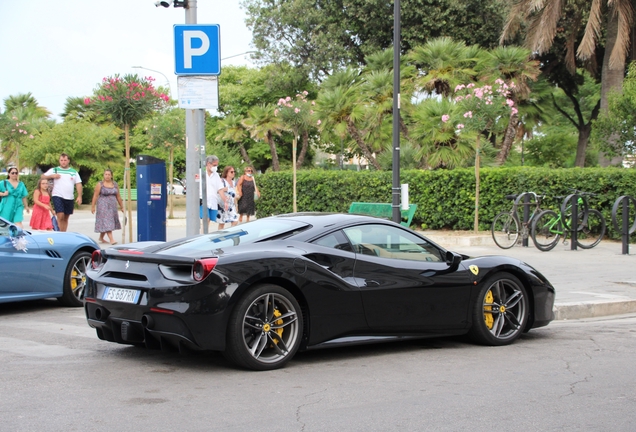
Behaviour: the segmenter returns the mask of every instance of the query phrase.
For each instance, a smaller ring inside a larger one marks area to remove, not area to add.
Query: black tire
[[[586,221],[581,230],[577,230],[577,246],[578,246],[584,249],[590,249],[598,245],[603,238],[606,230],[606,224],[602,214],[598,211],[591,208],[588,212]]]
[[[517,243],[519,236],[519,224],[516,217],[515,217],[509,212],[502,212],[496,216],[492,223],[491,230],[492,237],[497,246],[503,249],[508,249],[512,247]]]
[[[557,220],[558,216],[557,213],[551,210],[544,210],[535,217],[532,221],[531,237],[536,247],[542,251],[551,251],[557,244],[563,231],[562,225],[560,220]]]
[[[73,255],[66,268],[63,284],[63,296],[57,299],[62,305],[72,307],[79,307],[83,305],[83,301],[86,284],[86,270],[90,264],[91,254],[84,251],[78,251]]]
[[[522,283],[514,275],[504,272],[493,275],[484,281],[476,302],[473,307],[472,326],[468,335],[474,342],[486,345],[495,346],[507,345],[516,340],[523,332],[527,323],[530,309],[530,304],[527,293]]]
[[[299,304],[292,294],[283,288],[275,285],[267,285],[260,286],[244,295],[238,302],[231,315],[228,323],[225,356],[229,361],[244,368],[261,371],[281,368],[294,356],[300,345],[303,333],[303,315]]]

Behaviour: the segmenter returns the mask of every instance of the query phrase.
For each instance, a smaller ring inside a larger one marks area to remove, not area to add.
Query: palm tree
[[[455,41],[447,37],[442,37],[431,40],[424,45],[414,48],[408,55],[409,60],[424,73],[420,74],[416,82],[420,89],[429,93],[435,93],[445,97],[449,97],[457,85],[471,82],[476,75],[475,67],[478,62],[482,49],[477,47],[467,47],[462,41]]]
[[[332,136],[344,139],[348,134],[354,140],[363,155],[376,169],[381,170],[381,166],[375,157],[369,145],[365,142],[364,137],[367,133],[358,126],[364,119],[365,113],[364,106],[366,102],[363,98],[358,82],[349,82],[348,84],[333,86],[330,82],[319,95],[316,101],[316,108],[322,123],[321,127],[326,137]],[[350,69],[332,76],[335,82],[342,82],[343,75],[350,75]],[[332,81],[330,77],[326,82]]]
[[[253,139],[263,140],[269,145],[272,158],[272,169],[279,172],[280,168],[275,142],[272,136],[279,135],[283,129],[283,123],[274,113],[275,107],[272,105],[265,105],[261,104],[252,108],[248,111],[248,116],[242,122],[243,125]]]
[[[412,136],[414,141],[419,144],[418,158],[424,161],[427,167],[434,168],[453,168],[467,165],[473,158],[475,151],[474,147],[475,139],[474,135],[464,132],[457,134],[456,125],[461,123],[461,114],[456,104],[447,99],[428,98],[416,106],[413,116]],[[450,116],[446,122],[441,119],[446,115]]]
[[[631,0],[606,0],[607,7],[603,8],[604,0],[592,0],[582,38],[576,50],[576,55],[580,60],[594,63],[595,52],[601,35],[605,35],[604,55],[601,71],[601,92],[600,111],[607,112],[609,92],[621,92],[633,21],[633,8]],[[558,31],[565,31],[567,39],[566,63],[571,74],[577,73],[574,56],[575,42],[582,28],[584,18],[580,15],[583,11],[564,2],[552,0],[519,0],[514,3],[501,36],[500,43],[505,42],[519,31],[523,23],[527,23],[526,46],[531,50],[540,54],[546,53],[553,44]],[[566,7],[573,9],[573,16],[561,19]],[[606,16],[605,30],[603,33],[603,12]],[[569,24],[567,28],[558,29]]]
[[[218,122],[218,127],[223,131],[217,135],[215,139],[218,141],[231,141],[237,144],[240,152],[243,159],[248,165],[252,165],[251,161],[242,141],[247,137],[248,133],[242,123],[244,119],[240,116],[235,114],[229,114]]]
[[[21,108],[28,112],[28,116],[30,119],[39,118],[50,118],[51,112],[45,108],[39,105],[37,101],[30,92],[24,94],[12,95],[5,99],[4,100],[5,111],[8,112],[14,111]]]

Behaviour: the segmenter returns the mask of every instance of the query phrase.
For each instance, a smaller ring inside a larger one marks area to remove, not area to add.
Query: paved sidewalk
[[[494,243],[488,233],[475,234],[471,232],[458,233],[438,231],[425,231],[424,235],[446,248],[471,256],[484,255],[503,255],[515,257],[533,266],[547,277],[556,288],[556,300],[555,311],[557,319],[576,319],[621,314],[636,313],[636,245],[630,245],[630,255],[622,255],[622,246],[620,242],[609,241],[605,240],[593,249],[571,251],[569,243],[565,246],[561,243],[550,252],[541,252],[533,246],[531,239],[529,247],[516,246],[507,250],[500,249]],[[70,217],[69,230],[83,233],[96,240],[99,236],[94,231],[94,216],[84,207]],[[175,219],[167,219],[167,240],[174,240],[186,236],[185,209],[181,207],[174,210]],[[133,239],[137,239],[136,226],[136,213],[133,211]],[[122,231],[115,231],[114,235],[117,242],[122,242]],[[25,228],[31,215],[25,215]],[[211,224],[211,230],[216,229],[215,224]]]

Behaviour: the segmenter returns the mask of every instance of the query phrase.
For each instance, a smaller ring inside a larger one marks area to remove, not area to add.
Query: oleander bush
[[[597,194],[589,199],[591,207],[601,211],[606,220],[610,237],[621,238],[611,224],[611,210],[616,199],[623,195],[630,195],[636,198],[636,169],[606,168],[586,168],[556,169],[529,167],[481,168],[479,230],[488,230],[495,215],[501,211],[509,209],[513,202],[505,199],[505,195],[531,191],[548,196],[541,207],[557,209],[563,201],[553,197],[571,194],[573,188]],[[401,183],[408,183],[410,203],[419,205],[413,220],[413,227],[423,229],[472,230],[474,220],[475,182],[474,169],[428,170],[401,170]],[[347,171],[302,170],[297,172],[297,211],[338,212],[347,212],[351,202],[391,202],[392,173],[388,171]],[[256,202],[257,212],[260,217],[292,212],[292,171],[270,172],[256,178],[263,197]]]

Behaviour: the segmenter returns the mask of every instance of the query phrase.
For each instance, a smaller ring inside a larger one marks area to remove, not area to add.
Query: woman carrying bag
[[[1,217],[13,223],[18,227],[23,228],[22,222],[23,220],[23,213],[25,208],[28,214],[30,211],[27,199],[28,194],[25,184],[18,179],[18,168],[12,167],[8,170],[9,180],[0,181],[0,197],[2,197],[0,204],[0,217]]]
[[[243,218],[245,215],[245,221],[248,222],[251,216],[255,215],[255,200],[260,197],[260,191],[259,191],[253,176],[254,170],[252,166],[247,166],[244,171],[244,173],[240,178],[237,185],[237,195],[239,199],[238,203],[239,223],[243,222]]]

